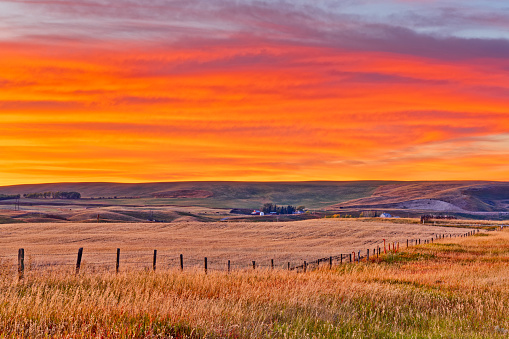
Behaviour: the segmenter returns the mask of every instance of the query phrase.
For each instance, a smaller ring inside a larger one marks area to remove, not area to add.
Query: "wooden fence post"
[[[79,248],[78,253],[76,267],[76,274],[79,274],[81,263],[83,251],[83,248]]]
[[[360,263],[360,259],[361,255],[360,256],[360,251],[359,249],[358,254],[357,262]]]
[[[183,258],[183,254],[180,254],[180,268],[182,272],[184,268]]]
[[[230,273],[231,267],[231,263],[229,259],[227,263],[228,275]]]
[[[290,262],[287,263],[288,269],[289,271],[290,269]]]
[[[22,248],[18,250],[18,275],[20,280],[22,280],[24,277],[24,249]]]
[[[352,260],[352,255],[353,254],[349,253],[349,261],[351,264]]]
[[[406,245],[407,249],[409,246],[409,242],[407,238]]]
[[[153,271],[157,270],[156,269],[156,264],[157,254],[157,250],[154,250],[153,257]]]
[[[205,257],[204,260],[204,269],[206,275],[207,273],[207,257]]]
[[[332,269],[332,264],[333,260],[331,255],[329,258],[329,268]]]
[[[303,268],[304,272],[306,272],[307,268],[307,263],[308,262],[304,261]]]
[[[271,268],[273,271],[274,267],[274,259],[271,259]]]
[[[367,251],[367,260],[365,261],[369,262],[369,256],[370,252],[368,248]]]
[[[116,272],[118,275],[119,271],[120,255],[120,248],[117,248],[116,261]]]
[[[256,268],[256,264],[255,261],[252,261],[253,270],[254,269]]]
[[[386,250],[386,241],[387,240],[383,239],[384,243],[384,253],[385,255],[387,251]]]

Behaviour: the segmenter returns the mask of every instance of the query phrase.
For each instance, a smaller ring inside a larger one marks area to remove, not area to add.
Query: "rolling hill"
[[[411,182],[382,185],[375,190],[371,196],[351,200],[332,205],[326,209],[333,210],[345,208],[384,208],[437,211],[444,212],[509,212],[509,182],[483,182],[461,181],[451,181],[449,182]]]
[[[172,182],[127,184],[123,183],[61,183],[6,186],[0,187],[0,194],[20,194],[51,191],[73,191],[80,192],[83,198],[118,197],[121,203],[140,203],[155,204],[167,204],[187,206],[197,206],[221,208],[258,208],[268,202],[280,204],[303,205],[309,208],[319,208],[340,202],[369,196],[379,187],[390,182],[376,181],[344,182],[327,182]],[[136,198],[133,202],[126,201],[125,197]]]
[[[108,205],[161,205],[194,206],[217,208],[259,208],[263,203],[270,202],[280,204],[302,205],[312,209],[322,208],[327,210],[352,209],[398,209],[451,212],[509,212],[509,182],[463,181],[433,181],[411,182],[379,181],[352,181],[348,182],[317,181],[313,182],[171,182],[149,183],[59,183],[6,186],[0,187],[0,194],[20,194],[53,191],[76,191],[81,193],[83,198],[81,203],[100,203],[101,198],[117,198],[108,200]]]

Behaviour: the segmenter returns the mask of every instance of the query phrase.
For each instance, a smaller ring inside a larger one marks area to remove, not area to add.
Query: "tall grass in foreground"
[[[509,232],[493,232],[488,235],[454,239],[428,245],[423,245],[385,256],[376,263],[347,264],[330,270],[326,267],[304,273],[277,271],[212,272],[207,275],[196,271],[125,272],[120,274],[83,272],[79,276],[66,272],[27,272],[24,281],[4,272],[0,278],[0,337],[40,337],[199,338],[475,338],[507,337],[509,326]]]

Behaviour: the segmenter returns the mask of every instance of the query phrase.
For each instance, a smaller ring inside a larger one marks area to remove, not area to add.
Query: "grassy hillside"
[[[328,209],[352,208],[356,207],[361,208],[392,208],[422,210],[459,212],[464,211],[486,212],[503,211],[509,211],[509,183],[505,182],[484,182],[462,181],[441,181],[437,182],[415,182],[395,183],[386,185],[382,185],[375,190],[371,196],[357,199],[332,205]]]
[[[368,263],[335,265],[332,270],[326,266],[304,273],[289,272],[284,270],[244,270],[231,273],[215,272],[164,270],[156,272],[122,272],[118,275],[101,272],[84,271],[76,277],[71,270],[51,273],[28,272],[23,282],[13,278],[14,271],[6,269],[0,270],[0,333],[6,337],[200,338],[506,338],[509,331],[509,279],[509,231],[484,233],[473,237],[448,239],[385,255]]]
[[[0,194],[19,194],[52,191],[79,191],[85,199],[73,201],[73,204],[113,206],[117,205],[152,206],[160,205],[193,206],[216,208],[259,208],[265,203],[270,202],[282,205],[303,205],[311,209],[328,207],[332,210],[343,208],[386,208],[457,212],[473,211],[480,212],[509,211],[509,182],[457,181],[401,182],[377,181],[326,182],[179,182],[128,184],[116,183],[65,183],[9,186],[0,187]],[[43,202],[49,204],[67,204],[64,200],[40,199],[28,202],[36,204]],[[22,198],[22,203],[28,201]]]
[[[359,182],[185,182],[163,183],[124,184],[116,183],[67,183],[7,186],[0,187],[0,194],[21,194],[34,192],[57,191],[76,191],[81,193],[84,198],[113,197],[121,198],[115,201],[109,198],[107,204],[132,204],[145,205],[168,204],[187,206],[198,206],[218,208],[258,208],[267,202],[273,202],[279,204],[304,205],[309,208],[317,208],[348,200],[369,196],[381,185],[388,183],[380,181],[363,181]],[[199,194],[192,194],[193,191],[208,197],[204,198],[196,198]],[[144,200],[134,199],[121,199],[125,197],[138,197]],[[97,201],[85,201],[89,203],[100,203]],[[171,198],[164,198],[164,196],[174,196]],[[209,191],[211,194],[202,194]]]

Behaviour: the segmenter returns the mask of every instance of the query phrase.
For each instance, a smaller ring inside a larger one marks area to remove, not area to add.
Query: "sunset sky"
[[[506,1],[360,0],[311,1],[185,0],[75,0],[35,1],[0,1],[0,185],[71,181],[106,181],[127,182],[217,180],[282,181],[327,180],[509,180],[509,5]]]

